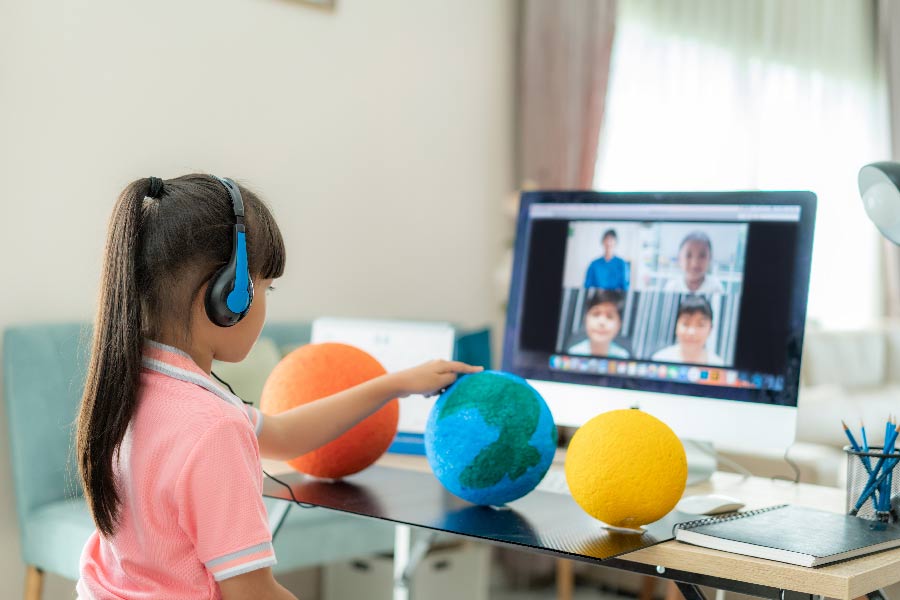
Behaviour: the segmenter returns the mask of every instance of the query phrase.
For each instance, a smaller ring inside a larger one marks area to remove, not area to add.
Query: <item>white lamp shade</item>
[[[896,244],[900,245],[900,189],[897,184],[900,180],[900,163],[882,162],[863,166],[858,175],[859,190],[866,211],[869,217],[883,235]]]

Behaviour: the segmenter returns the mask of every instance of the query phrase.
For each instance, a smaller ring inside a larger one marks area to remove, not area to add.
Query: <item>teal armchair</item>
[[[94,528],[78,479],[74,453],[74,425],[89,356],[90,328],[83,324],[42,324],[11,327],[4,334],[4,395],[8,421],[13,481],[23,560],[27,566],[25,600],[40,600],[44,572],[53,573],[69,579],[77,579],[81,549]],[[273,543],[278,561],[275,573],[391,550],[393,546],[393,528],[388,524],[318,509],[305,510],[294,507],[285,515],[285,504],[277,500],[265,499],[272,522],[279,524]],[[309,342],[310,326],[305,323],[274,323],[266,326],[261,337],[271,339],[269,346],[287,349]]]

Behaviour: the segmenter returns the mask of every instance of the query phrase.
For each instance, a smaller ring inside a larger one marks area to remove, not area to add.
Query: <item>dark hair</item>
[[[712,250],[711,241],[708,235],[701,231],[693,231],[686,235],[681,242],[679,246],[679,252],[689,242],[698,242],[706,244],[712,256]]]
[[[234,219],[229,193],[219,181],[208,175],[192,174],[155,184],[154,193],[160,186],[159,198],[150,198],[151,179],[140,179],[126,186],[116,202],[109,222],[90,360],[77,423],[76,448],[80,477],[96,526],[107,537],[115,532],[120,510],[120,493],[114,476],[122,439],[137,407],[136,399],[144,337],[157,338],[166,326],[189,337],[191,305],[203,285],[230,258]],[[254,193],[239,185],[244,202],[249,269],[253,278],[277,278],[283,273],[285,261],[283,238],[268,208]]]
[[[612,237],[613,239],[618,240],[618,237],[615,229],[609,229],[604,232],[604,233],[601,238],[601,241],[605,241],[607,237]]]
[[[621,321],[625,305],[625,296],[620,290],[608,290],[597,288],[590,291],[586,300],[584,312],[586,314],[594,307],[600,304],[609,303],[614,305]]]
[[[709,302],[705,297],[698,295],[689,295],[683,299],[679,305],[676,320],[681,318],[682,315],[692,315],[697,313],[701,313],[711,321],[713,320],[713,315],[711,306]]]

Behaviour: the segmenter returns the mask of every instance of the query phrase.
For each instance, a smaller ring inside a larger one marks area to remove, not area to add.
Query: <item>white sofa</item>
[[[857,433],[861,422],[866,424],[870,445],[882,444],[885,420],[891,415],[900,415],[900,322],[885,322],[864,330],[844,331],[807,330],[804,346],[797,423],[797,440],[787,455],[800,469],[801,481],[840,487],[845,485],[846,461],[842,448],[848,443],[841,426],[842,419]],[[751,453],[720,448],[721,455],[735,461],[759,476],[793,476],[793,472],[780,450],[760,448]]]

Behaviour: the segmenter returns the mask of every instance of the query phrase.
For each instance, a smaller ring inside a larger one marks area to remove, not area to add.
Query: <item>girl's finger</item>
[[[458,361],[445,361],[441,366],[441,372],[451,371],[455,373],[474,373],[482,371],[484,367],[478,366],[474,366]]]

